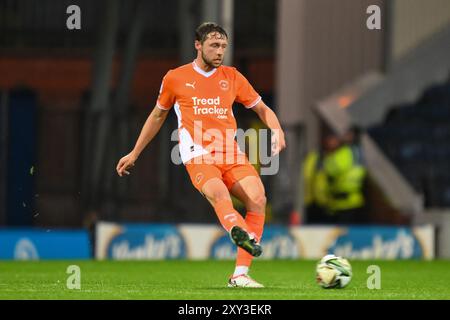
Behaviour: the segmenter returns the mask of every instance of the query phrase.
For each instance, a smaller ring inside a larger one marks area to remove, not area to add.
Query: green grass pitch
[[[354,275],[351,283],[345,289],[322,289],[315,282],[315,261],[295,260],[255,261],[250,274],[267,287],[262,289],[226,288],[227,279],[234,267],[232,261],[179,261],[56,261],[22,262],[0,261],[0,299],[162,299],[166,300],[177,299],[183,300],[210,299],[236,300],[241,299],[278,299],[287,300],[310,299],[450,299],[450,261],[351,261]],[[66,273],[67,267],[74,264],[81,268],[81,290],[71,290],[66,287],[67,280],[70,275]],[[381,289],[367,289],[367,280],[369,275],[366,268],[371,265],[378,265],[381,270]]]

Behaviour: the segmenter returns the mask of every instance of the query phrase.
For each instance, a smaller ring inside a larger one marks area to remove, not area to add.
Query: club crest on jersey
[[[226,80],[221,80],[220,82],[219,80],[219,85],[222,90],[227,91],[229,88],[229,82]]]
[[[196,183],[198,184],[202,181],[203,177],[204,177],[202,173],[199,173],[197,174],[195,180],[196,178]]]

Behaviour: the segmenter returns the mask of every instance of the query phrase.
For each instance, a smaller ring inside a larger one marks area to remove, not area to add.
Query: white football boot
[[[230,278],[228,282],[228,287],[233,287],[252,288],[261,288],[265,287],[261,284],[257,282],[249,276],[245,274],[240,275],[236,276]]]

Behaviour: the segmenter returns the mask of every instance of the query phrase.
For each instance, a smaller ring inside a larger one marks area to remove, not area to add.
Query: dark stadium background
[[[33,0],[0,0],[0,225],[4,230],[15,227],[34,227],[51,230],[62,228],[93,228],[96,221],[163,223],[217,223],[217,218],[207,202],[192,186],[183,167],[170,163],[170,151],[175,144],[169,138],[177,123],[174,111],[156,138],[144,152],[129,177],[120,179],[114,170],[118,159],[131,149],[142,125],[155,103],[162,78],[168,70],[194,60],[193,29],[204,20],[223,20],[222,1],[168,0],[143,1]],[[370,224],[413,226],[428,223],[436,227],[436,256],[449,257],[448,239],[450,232],[450,166],[450,1],[327,0],[307,1],[244,0],[234,1],[231,27],[231,61],[248,79],[279,116],[287,135],[288,149],[281,155],[279,175],[263,177],[268,199],[267,224],[288,225],[302,224],[304,212],[300,168],[307,151],[317,148],[325,126],[341,133],[351,122],[365,129],[364,143],[370,176],[369,203]],[[382,30],[369,30],[366,25],[369,5],[378,5],[382,11]],[[66,8],[74,3],[81,8],[81,30],[68,30]],[[257,116],[236,105],[234,109],[240,127],[245,129],[257,125]]]

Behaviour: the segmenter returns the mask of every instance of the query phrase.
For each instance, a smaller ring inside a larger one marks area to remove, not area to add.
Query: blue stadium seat
[[[385,153],[388,158],[396,164],[399,170],[417,191],[425,194],[425,204],[429,207],[450,207],[450,83],[434,86],[427,89],[415,104],[394,105],[385,117],[385,122],[368,129],[368,133]]]

